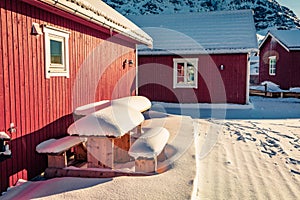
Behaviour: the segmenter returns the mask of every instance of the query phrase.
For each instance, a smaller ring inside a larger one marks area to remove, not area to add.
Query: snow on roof
[[[159,15],[127,16],[130,19],[139,26],[153,38],[154,46],[153,50],[142,46],[139,50],[139,53],[148,55],[151,54],[170,54],[170,52],[177,54],[211,53],[244,53],[258,50],[256,31],[254,24],[253,15],[251,10],[242,10],[238,11],[226,11],[210,12],[194,13]]]
[[[38,0],[38,1],[46,3],[52,6],[78,16],[86,20],[92,21],[100,25],[111,29],[117,32],[133,39],[137,41],[150,47],[152,47],[152,38],[133,23],[125,17],[115,10],[102,1],[100,0],[42,0]]]
[[[290,50],[300,50],[300,30],[296,29],[298,30],[272,30],[269,32],[260,46],[262,46],[262,45],[268,37],[268,36],[272,36],[273,37],[284,47],[289,51]]]

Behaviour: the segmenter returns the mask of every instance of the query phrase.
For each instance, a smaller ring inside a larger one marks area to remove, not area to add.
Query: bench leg
[[[80,161],[87,161],[87,150],[85,146],[82,143],[80,144],[75,147],[74,146],[75,156],[75,160]]]
[[[167,160],[167,156],[165,151],[166,147],[164,147],[164,148],[160,154],[158,155],[157,159],[159,162],[163,162],[163,161]]]
[[[48,167],[51,168],[62,168],[67,167],[67,157],[65,151],[63,154],[59,155],[48,155]]]
[[[156,172],[157,168],[157,160],[156,156],[155,158],[148,158],[140,157],[135,160],[135,172],[140,172],[151,173]]]

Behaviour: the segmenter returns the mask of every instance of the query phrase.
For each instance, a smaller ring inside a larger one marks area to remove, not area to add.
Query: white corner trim
[[[248,52],[247,57],[247,64],[246,79],[246,102],[244,103],[249,104],[250,86],[250,58],[249,60],[250,55]]]

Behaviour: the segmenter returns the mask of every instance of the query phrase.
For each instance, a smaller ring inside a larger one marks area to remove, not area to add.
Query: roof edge
[[[259,50],[256,48],[248,48],[244,49],[214,49],[204,50],[206,49],[200,50],[159,50],[155,51],[146,49],[142,50],[139,50],[138,53],[140,55],[146,55],[144,56],[151,55],[183,55],[202,54],[227,54],[252,53],[257,53]]]
[[[267,41],[268,37],[271,37],[275,39],[283,48],[289,52],[290,50],[290,48],[289,48],[283,43],[275,36],[269,31],[268,31],[267,35],[265,37],[261,43],[260,42],[259,49],[261,49],[261,48],[265,43]]]
[[[127,26],[121,23],[119,23],[117,19],[114,19],[100,10],[96,8],[87,1],[83,0],[24,0],[22,1],[35,3],[36,2],[44,3],[48,5],[64,11],[79,17],[87,21],[90,21],[116,32],[134,40],[140,43],[140,44],[144,44],[151,48],[153,45],[153,41],[151,37],[145,32],[128,19],[100,0],[99,3],[102,3],[109,8],[113,10],[120,15],[121,19],[126,21],[129,25]]]

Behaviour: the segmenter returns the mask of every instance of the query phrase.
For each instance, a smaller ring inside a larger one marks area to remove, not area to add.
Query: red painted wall
[[[0,191],[4,191],[7,187],[15,184],[18,179],[31,179],[43,171],[46,166],[46,156],[35,153],[36,145],[49,138],[57,138],[66,134],[67,127],[73,122],[72,111],[77,106],[104,99],[111,99],[134,94],[135,86],[135,67],[123,66],[123,60],[128,59],[135,60],[135,44],[120,40],[108,41],[110,36],[89,26],[69,20],[69,15],[65,13],[65,18],[19,1],[1,0],[0,7],[0,131],[6,131],[9,127],[10,123],[14,122],[17,128],[17,132],[11,135],[12,139],[10,143],[13,157],[0,163]],[[37,36],[31,35],[31,27],[33,22],[50,25],[70,32],[69,48],[70,66],[70,78],[59,77],[45,78],[44,53],[44,40],[43,35]]]
[[[154,101],[172,102],[193,103],[201,102],[202,103],[238,103],[242,104],[246,103],[246,92],[247,70],[247,54],[230,54],[226,55],[191,55],[185,57],[198,58],[198,89],[186,89],[179,88],[173,89],[173,58],[179,58],[179,56],[139,56],[139,94],[147,97]],[[224,70],[220,70],[220,65],[224,65]]]
[[[291,87],[300,87],[300,51],[291,51],[289,52],[280,45],[276,40],[269,37],[261,47],[260,50],[260,55],[259,78],[259,82],[267,81],[271,81],[279,85],[283,89],[288,89]],[[277,56],[276,75],[269,75],[269,56]]]

